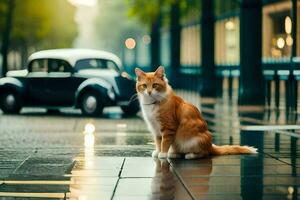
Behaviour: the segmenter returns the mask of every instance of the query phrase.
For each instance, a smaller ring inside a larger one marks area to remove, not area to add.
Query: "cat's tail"
[[[257,152],[257,148],[252,147],[248,146],[231,145],[227,145],[219,146],[213,144],[210,153],[213,155],[221,155],[238,154],[256,154]]]

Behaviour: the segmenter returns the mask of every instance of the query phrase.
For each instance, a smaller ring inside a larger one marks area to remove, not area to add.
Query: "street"
[[[258,148],[259,153],[252,155],[235,155],[213,156],[194,160],[176,159],[160,160],[151,158],[151,153],[154,148],[152,136],[148,132],[144,123],[139,116],[130,118],[123,116],[118,108],[107,109],[103,116],[98,118],[88,118],[81,115],[80,111],[65,109],[58,113],[48,114],[44,109],[24,109],[20,115],[0,115],[0,197],[4,200],[17,198],[24,199],[74,199],[160,199],[166,198],[183,199],[229,199],[258,198],[262,196],[267,199],[281,199],[287,196],[297,199],[298,195],[294,190],[299,183],[297,176],[299,155],[297,149],[298,137],[289,136],[294,133],[290,129],[299,129],[292,125],[271,126],[273,120],[262,117],[272,115],[263,113],[256,108],[244,109],[238,117],[235,106],[231,107],[218,103],[214,108],[208,104],[201,108],[203,114],[213,133],[214,143],[218,145],[229,144],[238,144],[254,146]],[[258,192],[253,195],[253,190]]]
[[[95,127],[95,136],[94,149],[98,156],[139,156],[150,155],[150,151],[153,147],[151,136],[147,132],[143,121],[138,117],[121,119],[120,111],[113,111],[106,114],[101,118],[88,118],[81,115],[80,111],[65,110],[60,113],[52,114],[48,114],[42,109],[26,109],[19,115],[0,115],[0,132],[1,136],[0,145],[0,175],[2,180],[8,176],[16,176],[22,168],[22,176],[27,173],[23,166],[25,161],[37,160],[42,162],[45,160],[52,159],[56,160],[58,155],[63,161],[67,160],[71,163],[74,157],[83,152],[85,135],[83,133],[86,124],[91,122]],[[52,161],[48,164],[53,165]],[[67,164],[65,167],[69,167]]]

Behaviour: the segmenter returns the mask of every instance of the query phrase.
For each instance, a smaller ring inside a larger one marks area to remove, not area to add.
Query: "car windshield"
[[[111,69],[117,71],[119,71],[119,69],[116,64],[113,61],[109,60],[101,59],[89,58],[91,59],[82,59],[77,61],[75,65],[75,69],[76,71],[88,69]]]

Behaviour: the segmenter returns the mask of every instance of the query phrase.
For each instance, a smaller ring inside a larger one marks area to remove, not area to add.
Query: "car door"
[[[27,104],[31,106],[42,106],[47,105],[47,95],[46,84],[46,80],[48,76],[48,72],[47,60],[45,59],[37,59],[32,61],[31,61],[28,66],[28,70],[29,72],[25,80],[28,89],[27,100]]]
[[[72,76],[72,68],[71,66],[67,61],[58,59],[48,59],[48,66],[49,73],[48,78],[46,82],[46,85],[48,93],[48,101],[49,105],[56,106],[70,106],[74,105],[76,88],[77,89],[80,82],[79,78]]]

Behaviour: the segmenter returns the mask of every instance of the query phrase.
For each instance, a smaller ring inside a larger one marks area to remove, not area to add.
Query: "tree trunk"
[[[24,45],[23,48],[20,49],[21,57],[21,67],[20,65],[21,69],[24,69],[25,65],[26,67],[28,56],[28,47],[27,49],[26,45]]]
[[[2,71],[1,75],[4,76],[5,76],[8,69],[7,66],[8,65],[7,58],[9,49],[10,41],[10,37],[12,26],[12,21],[14,6],[14,0],[7,0],[7,12],[6,16],[4,32],[3,31],[2,46],[1,50],[2,58]]]

